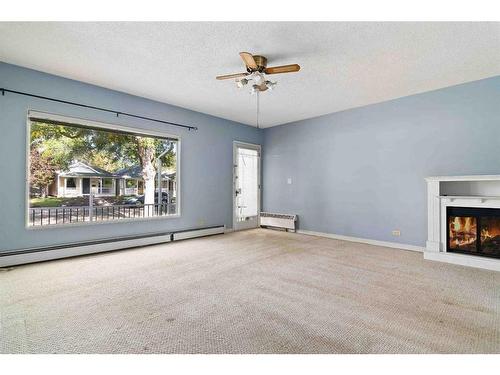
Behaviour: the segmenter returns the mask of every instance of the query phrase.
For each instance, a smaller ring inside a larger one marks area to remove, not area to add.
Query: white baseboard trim
[[[7,254],[0,254],[0,267],[6,267],[18,265],[45,261],[103,252],[104,252],[164,243],[179,240],[225,233],[225,225],[206,228],[192,229],[179,231],[170,233],[154,233],[117,238],[111,238],[93,241],[63,244],[45,248],[36,248],[15,250],[11,251]]]
[[[148,237],[130,239],[88,244],[83,243],[81,246],[67,245],[69,247],[61,246],[56,249],[52,249],[21,253],[12,255],[0,256],[0,267],[4,267],[45,261],[103,252],[111,251],[156,244],[170,242],[171,240],[171,234],[167,234]]]
[[[320,232],[305,230],[297,230],[297,233],[308,235],[328,238],[347,241],[354,242],[362,243],[371,245],[387,247],[405,250],[420,252],[424,252],[424,247],[421,247],[413,245],[384,241],[375,240],[342,235]]]
[[[490,270],[495,271],[500,271],[500,259],[487,258],[478,256],[474,256],[462,254],[456,254],[444,252],[440,252],[426,251],[424,254],[424,259],[429,260],[450,263],[458,265],[466,266]]]

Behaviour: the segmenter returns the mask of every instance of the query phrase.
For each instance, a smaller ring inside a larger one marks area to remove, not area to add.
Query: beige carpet
[[[422,260],[420,253],[268,230],[253,230],[155,246],[22,266],[0,272],[0,353],[362,353],[500,353],[500,273]]]

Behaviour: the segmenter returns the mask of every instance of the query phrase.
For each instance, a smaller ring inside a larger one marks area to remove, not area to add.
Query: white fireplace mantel
[[[447,229],[446,216],[446,210],[448,206],[459,207],[500,208],[500,175],[479,175],[477,176],[451,176],[427,177],[428,227],[428,237],[424,254],[424,259],[446,262],[491,270],[500,271],[500,259],[489,258],[471,255],[452,253],[446,251],[446,233]]]

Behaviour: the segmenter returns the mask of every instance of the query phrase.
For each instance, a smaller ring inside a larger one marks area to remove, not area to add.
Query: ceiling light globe
[[[262,74],[257,72],[254,77],[254,81],[256,85],[262,85],[260,84],[264,83],[264,78]]]
[[[237,87],[239,88],[243,88],[248,82],[249,81],[245,78],[242,79],[238,81],[237,82]]]
[[[269,90],[274,90],[276,88],[277,82],[267,81],[266,82],[266,86],[267,86]]]

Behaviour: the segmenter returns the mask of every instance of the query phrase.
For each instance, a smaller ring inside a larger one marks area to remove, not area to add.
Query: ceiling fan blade
[[[248,75],[250,73],[238,73],[234,74],[225,75],[217,76],[216,79],[218,80],[222,80],[236,78],[244,77]]]
[[[285,73],[296,72],[300,70],[300,66],[297,64],[292,64],[290,65],[286,65],[266,68],[264,71],[267,74],[276,74]]]
[[[256,70],[258,67],[252,54],[251,54],[247,52],[240,52],[239,54],[242,59],[247,67],[253,70]]]

